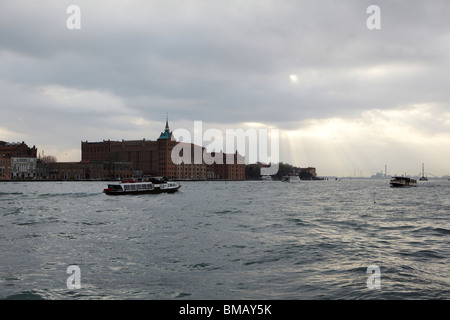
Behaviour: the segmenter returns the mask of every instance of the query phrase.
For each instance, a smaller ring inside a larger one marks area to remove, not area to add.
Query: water
[[[396,189],[390,188],[387,180],[354,179],[338,181],[312,181],[295,184],[276,182],[184,182],[179,193],[169,194],[113,197],[102,194],[105,182],[9,182],[0,184],[0,299],[286,299],[450,299],[449,245],[450,235],[450,182],[442,180],[420,182],[418,188]],[[80,268],[80,289],[69,290],[67,286],[67,267],[74,264]],[[367,268],[372,265],[380,266],[379,289],[369,289]]]

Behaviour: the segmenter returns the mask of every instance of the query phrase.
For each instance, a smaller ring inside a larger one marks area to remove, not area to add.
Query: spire
[[[168,113],[166,113],[166,122],[165,131],[170,131],[168,123]]]
[[[171,134],[168,123],[168,113],[166,113],[166,124],[164,132],[162,132],[159,138],[158,139],[158,140],[165,139],[171,139]]]

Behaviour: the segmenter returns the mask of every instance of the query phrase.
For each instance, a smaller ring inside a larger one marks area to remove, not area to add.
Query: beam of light
[[[340,175],[353,176],[355,171],[362,172],[364,176],[369,176],[377,172],[386,164],[392,169],[391,173],[398,173],[407,171],[412,174],[416,174],[417,167],[421,165],[423,159],[433,167],[436,174],[445,174],[448,170],[448,166],[445,162],[450,156],[450,113],[439,113],[439,108],[431,104],[421,104],[390,110],[380,110],[376,109],[367,111],[354,118],[340,118],[312,119],[299,122],[298,129],[287,132],[283,135],[285,147],[282,158],[292,160],[294,165],[306,166],[315,166],[320,174],[327,175]]]

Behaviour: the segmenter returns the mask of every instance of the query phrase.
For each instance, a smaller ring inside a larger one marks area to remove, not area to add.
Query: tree
[[[250,164],[245,166],[245,173],[246,179],[252,180],[255,179],[260,179],[261,177],[261,170],[259,165],[257,164]]]
[[[55,156],[49,155],[45,155],[47,156],[44,156],[40,158],[42,163],[55,163],[57,162],[57,158]]]
[[[293,172],[294,168],[291,164],[280,162],[279,165],[279,169],[276,175],[277,178],[280,179],[285,175]]]

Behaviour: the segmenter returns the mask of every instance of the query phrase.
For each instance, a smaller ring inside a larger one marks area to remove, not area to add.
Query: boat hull
[[[132,195],[151,194],[172,193],[176,192],[180,189],[181,185],[178,186],[173,188],[167,189],[163,189],[157,188],[150,190],[145,190],[125,191],[119,191],[107,189],[103,190],[106,195],[115,195],[113,196],[120,195]]]
[[[409,187],[416,187],[416,185],[410,185],[395,183],[391,183],[390,186],[394,188]]]
[[[395,188],[404,187],[416,187],[417,185],[417,183],[415,179],[406,178],[400,177],[396,177],[390,181],[390,186]]]
[[[298,175],[285,175],[287,176],[283,176],[281,181],[284,182],[301,182],[301,181]]]
[[[172,193],[177,192],[181,186],[181,184],[174,182],[165,182],[159,181],[155,183],[148,181],[124,181],[119,184],[109,184],[107,188],[102,191],[107,195],[132,195],[149,194]]]

